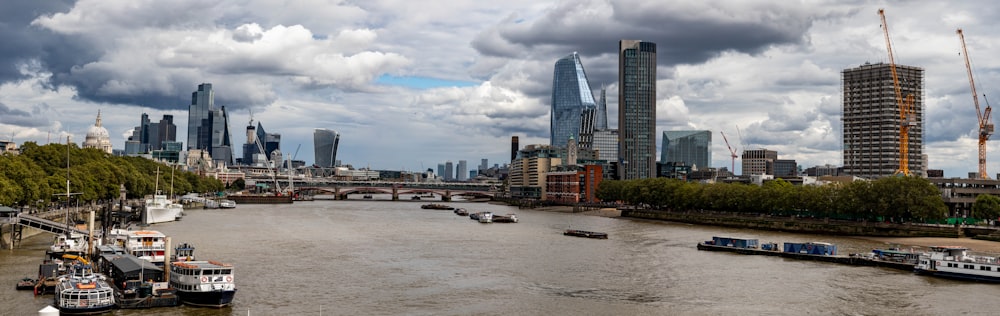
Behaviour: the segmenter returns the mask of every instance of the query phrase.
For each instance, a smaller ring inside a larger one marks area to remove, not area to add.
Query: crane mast
[[[989,179],[986,169],[986,142],[993,133],[994,127],[990,120],[991,108],[988,103],[984,111],[981,112],[979,102],[970,61],[967,50],[962,29],[960,27],[956,32],[960,39],[962,46],[962,53],[964,57],[965,64],[967,71],[973,99],[977,115],[979,128],[978,147],[978,169],[979,179]]]
[[[730,151],[731,155],[732,164],[730,172],[734,173],[735,175],[735,160],[738,156],[734,150],[733,150],[728,141],[728,140],[725,135],[724,132],[720,131],[729,151]]]
[[[893,81],[896,103],[898,104],[900,115],[900,125],[899,129],[900,139],[900,161],[899,166],[895,174],[899,174],[907,176],[910,176],[909,163],[909,138],[908,134],[910,125],[916,125],[910,116],[912,110],[914,99],[912,94],[908,95],[903,99],[901,88],[898,77],[892,48],[885,16],[884,9],[879,9],[878,13],[880,17],[883,31],[888,52],[890,69]]]

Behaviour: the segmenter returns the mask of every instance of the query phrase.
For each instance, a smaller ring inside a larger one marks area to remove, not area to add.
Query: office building
[[[796,177],[799,175],[797,162],[795,160],[787,159],[776,159],[774,162],[774,177]]]
[[[443,179],[445,172],[445,164],[441,163],[440,162],[437,166],[437,175]]]
[[[893,175],[900,169],[901,155],[901,129],[902,121],[894,85],[890,65],[884,63],[872,64],[867,63],[858,67],[842,70],[843,112],[843,170],[846,175],[872,179]],[[923,135],[922,128],[924,108],[923,83],[923,68],[909,66],[896,65],[896,70],[903,100],[912,97],[913,104],[909,122],[908,139],[902,141],[908,143],[908,152],[909,172],[914,175],[922,175],[925,168],[923,157]]]
[[[281,135],[276,133],[267,133],[259,120],[256,127],[252,126],[252,121],[247,127],[247,140],[243,147],[243,156],[241,160],[244,165],[267,165],[267,161],[275,162],[274,158],[277,151],[280,155],[280,141]],[[281,165],[280,158],[278,162],[274,165]],[[260,151],[263,147],[263,152]]]
[[[554,67],[551,100],[550,127],[550,145],[557,146],[563,146],[571,136],[578,135],[581,124],[581,115],[583,110],[597,108],[586,74],[578,54],[575,52],[558,60]]]
[[[774,175],[774,163],[777,159],[777,152],[773,150],[761,149],[754,149],[752,150],[744,150],[741,157],[742,165],[742,175]]]
[[[618,160],[618,145],[619,137],[617,129],[604,129],[600,130],[595,130],[593,134],[591,149],[598,153],[597,159],[610,162],[614,162]]]
[[[484,171],[489,169],[488,159],[486,158],[482,158],[481,161],[481,163],[478,169],[480,174]]]
[[[511,161],[513,161],[517,156],[519,149],[519,137],[517,136],[512,136],[511,141]]]
[[[465,160],[459,160],[457,165],[456,176],[457,180],[462,181],[464,181],[468,180],[468,168],[467,161]]]
[[[677,162],[682,162],[687,166],[693,169],[706,168],[710,168],[711,156],[711,132],[706,130],[689,130],[687,131],[664,131],[662,137],[660,163]]]
[[[214,94],[211,83],[203,83],[198,86],[198,90],[192,93],[192,101],[189,107],[188,134],[187,148],[204,150],[208,152],[214,162],[232,166],[234,160],[230,132],[229,134],[228,114],[224,106],[218,109],[214,108]]]
[[[321,168],[328,168],[335,167],[337,152],[339,145],[339,140],[340,136],[338,132],[330,129],[318,128],[314,130],[314,147],[315,165]]]
[[[619,111],[618,124],[619,146],[618,159],[620,179],[627,180],[653,177],[656,170],[656,81],[656,43],[636,40],[620,40],[619,45]]]
[[[444,179],[447,181],[453,180],[455,179],[454,174],[454,166],[452,162],[451,161],[447,161],[445,162],[445,166]]]

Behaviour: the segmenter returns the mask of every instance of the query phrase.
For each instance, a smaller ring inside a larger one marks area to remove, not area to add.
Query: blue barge
[[[713,239],[697,244],[697,250],[731,252],[740,254],[774,256],[802,260],[822,261],[849,265],[882,267],[914,272],[915,263],[881,260],[876,257],[854,256],[845,256],[837,255],[836,246],[829,243],[812,242],[806,243],[784,243],[780,249],[776,243],[759,244],[756,239],[741,238],[713,237]],[[720,241],[734,240],[738,241],[734,243],[721,243]],[[736,245],[756,245],[752,246],[739,247]]]

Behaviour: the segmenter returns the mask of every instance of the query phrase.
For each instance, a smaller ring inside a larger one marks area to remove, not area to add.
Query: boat
[[[196,261],[173,261],[170,266],[170,286],[174,288],[182,303],[195,306],[214,307],[224,307],[230,305],[237,290],[234,282],[233,265],[212,261]]]
[[[72,266],[71,273],[60,277],[59,282],[56,286],[54,304],[61,314],[93,314],[102,313],[110,310],[116,306],[114,292],[103,275],[94,273],[90,265],[82,264]]]
[[[292,195],[258,194],[236,194],[232,195],[228,195],[226,198],[238,204],[291,204],[294,200]]]
[[[488,212],[483,212],[479,214],[478,221],[481,223],[492,223],[493,221],[493,214],[494,213],[486,211]]]
[[[412,195],[411,200],[421,200],[421,197],[419,196],[415,196],[417,195],[413,196]]]
[[[584,237],[588,238],[601,239],[608,239],[608,235],[606,233],[580,230],[567,229],[563,234],[569,236]]]
[[[37,280],[33,279],[29,277],[25,277],[18,281],[16,285],[16,290],[32,290],[34,289],[36,284],[37,284]]]
[[[363,199],[367,199],[368,200],[373,199],[373,196],[370,194],[365,194],[363,197]]]
[[[437,204],[425,204],[421,206],[422,209],[426,209],[445,210],[454,210],[454,207],[448,206],[449,205]]]
[[[66,232],[68,233],[56,235],[52,245],[47,250],[48,258],[59,258],[66,254],[74,254],[78,255],[86,253],[87,249],[87,243],[86,236],[83,234],[75,232]]]
[[[997,257],[969,255],[967,247],[957,246],[930,246],[930,251],[919,255],[914,271],[919,274],[929,275],[948,278],[992,282],[1000,282],[1000,264]]]
[[[514,214],[508,214],[504,215],[493,215],[493,222],[500,223],[517,223],[518,221],[517,216]]]
[[[58,283],[58,278],[62,274],[60,270],[63,266],[61,260],[45,260],[39,267],[38,279],[33,291],[35,295],[53,294]]]
[[[183,210],[183,205],[169,200],[166,195],[155,194],[151,199],[146,199],[143,217],[143,224],[151,224],[175,221],[181,218]]]
[[[228,200],[222,200],[218,202],[218,207],[224,209],[228,209],[235,208],[237,204],[236,203],[235,201],[230,200],[226,199]]]
[[[125,252],[160,266],[164,266],[166,247],[166,235],[158,231],[152,230],[144,230],[134,231],[122,229],[113,229],[111,234],[118,244],[125,248]]]
[[[465,216],[469,215],[469,213],[466,209],[462,208],[456,208],[454,211],[455,214],[461,216]]]

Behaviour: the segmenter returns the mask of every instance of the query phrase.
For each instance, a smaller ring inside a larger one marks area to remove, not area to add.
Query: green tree
[[[987,219],[992,219],[994,220],[1000,217],[1000,197],[988,194],[981,194],[977,196],[972,208],[972,215],[974,218]]]

